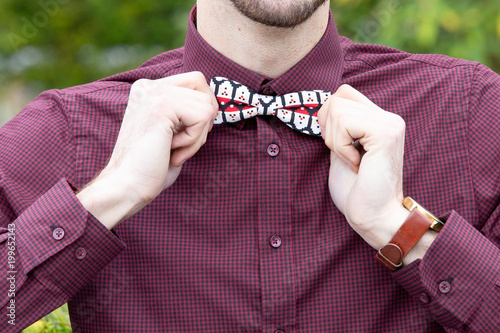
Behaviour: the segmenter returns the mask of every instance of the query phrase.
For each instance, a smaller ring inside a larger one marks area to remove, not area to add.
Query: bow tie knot
[[[319,123],[317,117],[317,112],[330,96],[330,92],[318,90],[296,92],[278,96],[271,96],[259,94],[247,87],[235,81],[220,77],[213,77],[210,83],[210,86],[214,92],[219,104],[219,111],[214,124],[231,123],[257,116],[276,116],[288,126],[295,130],[311,135],[320,136],[321,134]]]

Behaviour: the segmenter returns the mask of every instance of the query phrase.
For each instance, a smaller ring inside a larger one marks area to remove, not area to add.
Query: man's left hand
[[[400,116],[383,110],[358,91],[350,86],[344,84],[334,93],[320,110],[318,115],[322,134],[326,144],[331,150],[331,162],[329,178],[330,194],[338,209],[342,212],[353,229],[371,246],[378,249],[388,243],[410,213],[402,205],[403,196],[402,181],[405,129],[405,122]]]

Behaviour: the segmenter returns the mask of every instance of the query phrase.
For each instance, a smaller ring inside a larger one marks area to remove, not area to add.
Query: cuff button
[[[78,248],[75,252],[75,257],[80,260],[84,259],[85,258],[87,253],[85,249],[83,248]]]
[[[439,290],[442,294],[446,294],[450,292],[451,290],[451,286],[449,282],[447,281],[443,281],[439,283]]]
[[[57,228],[53,230],[53,234],[52,234],[54,239],[56,240],[60,240],[64,238],[65,234],[65,233],[64,229],[60,228]]]
[[[429,295],[427,293],[423,292],[419,295],[419,297],[420,301],[425,304],[428,304],[430,301]]]

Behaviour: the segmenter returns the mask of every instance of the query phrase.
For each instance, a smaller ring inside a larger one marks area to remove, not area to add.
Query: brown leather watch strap
[[[403,224],[393,237],[389,243],[378,251],[375,258],[391,271],[394,271],[402,266],[402,260],[415,245],[430,227],[433,222],[417,209],[413,209],[410,214]]]

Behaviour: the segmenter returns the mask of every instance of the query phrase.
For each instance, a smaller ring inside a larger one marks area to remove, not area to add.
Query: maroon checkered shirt
[[[0,131],[0,241],[3,246],[0,267],[2,309],[0,319],[0,332],[17,331],[68,301],[74,332],[417,332],[500,331],[500,227],[497,223],[500,217],[500,77],[481,64],[437,55],[415,55],[376,45],[358,44],[338,36],[333,19],[321,41],[304,59],[279,78],[273,80],[248,71],[212,49],[195,30],[195,9],[190,20],[185,47],[159,55],[135,70],[78,87],[44,92]],[[90,181],[106,163],[118,133],[132,83],[140,78],[156,79],[193,70],[202,71],[208,80],[215,75],[229,77],[263,94],[282,94],[307,89],[336,90],[342,82],[352,85],[384,109],[401,115],[407,123],[404,175],[404,191],[447,222],[424,258],[392,274],[373,259],[376,252],[353,231],[331,200],[327,183],[330,152],[321,139],[295,132],[275,118],[259,117],[228,125],[215,125],[202,149],[185,164],[178,180],[145,209],[109,232],[82,207],[73,192]],[[11,326],[13,303],[16,326]]]

